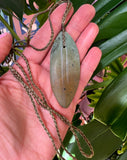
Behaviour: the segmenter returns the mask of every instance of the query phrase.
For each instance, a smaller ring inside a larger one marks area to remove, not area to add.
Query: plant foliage
[[[3,0],[0,0],[0,8],[5,10],[9,13],[12,14],[13,11],[19,18],[20,19],[22,19],[23,14],[25,5],[23,4],[25,4],[25,0],[5,0],[7,1]]]

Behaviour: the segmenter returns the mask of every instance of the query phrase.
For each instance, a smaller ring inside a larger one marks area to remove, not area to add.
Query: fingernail
[[[7,34],[7,32],[6,32],[2,34],[0,34],[0,39],[6,36]]]

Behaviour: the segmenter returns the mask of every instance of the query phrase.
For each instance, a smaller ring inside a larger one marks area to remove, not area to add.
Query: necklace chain
[[[44,11],[37,13],[32,19],[29,26],[27,40],[27,42],[25,46],[22,41],[19,41],[15,42],[11,50],[10,54],[6,60],[6,62],[9,66],[9,68],[14,77],[21,83],[29,97],[32,103],[36,114],[41,124],[51,141],[56,152],[62,160],[65,160],[60,153],[51,134],[42,120],[39,113],[37,106],[38,105],[42,108],[48,111],[49,111],[50,114],[53,120],[56,130],[61,146],[69,155],[69,156],[73,158],[73,160],[77,160],[77,158],[72,155],[64,146],[62,140],[58,127],[57,122],[55,118],[55,115],[62,121],[67,125],[69,126],[70,130],[75,137],[78,146],[81,153],[84,157],[89,158],[93,157],[94,153],[93,148],[91,144],[82,131],[78,128],[72,125],[67,118],[62,115],[54,109],[53,109],[50,107],[49,107],[43,94],[40,88],[34,83],[30,67],[29,63],[27,59],[23,53],[18,50],[19,47],[25,47],[29,46],[38,51],[41,51],[47,49],[51,44],[53,40],[54,34],[54,33],[50,16],[54,9],[62,3],[65,2],[67,3],[67,6],[62,19],[62,25],[61,23],[62,33],[63,43],[63,47],[65,47],[65,34],[64,36],[65,28],[65,24],[66,18],[72,6],[72,3],[69,1],[71,0],[61,0]],[[34,46],[30,44],[30,41],[32,26],[34,22],[38,15],[40,15],[49,11],[48,19],[50,24],[51,32],[50,40],[49,41],[45,47],[39,49]],[[13,59],[13,53],[16,52],[22,57],[26,64],[28,73],[27,75],[23,67],[17,62]],[[91,154],[89,155],[84,152],[79,141],[78,137],[76,133],[79,133],[85,141],[89,147]],[[16,69],[9,65],[9,63],[12,59],[15,64],[21,71],[24,76],[25,80],[23,78],[21,75]],[[40,96],[35,92],[38,91],[41,96]],[[18,45],[18,43],[21,43],[21,45]]]

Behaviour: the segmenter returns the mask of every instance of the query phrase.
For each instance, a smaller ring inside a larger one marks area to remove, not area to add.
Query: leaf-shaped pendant
[[[80,62],[78,50],[75,43],[71,37],[67,32],[64,32],[65,36],[65,47],[63,47],[63,38],[62,33],[61,31],[55,40],[51,51],[50,62],[50,76],[51,86],[55,96],[58,102],[62,107],[67,108],[70,104],[73,99],[77,89],[79,83],[80,75]]]

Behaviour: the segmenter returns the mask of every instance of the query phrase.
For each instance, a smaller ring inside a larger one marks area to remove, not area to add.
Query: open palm
[[[55,156],[55,151],[51,142],[41,125],[37,118],[30,100],[24,89],[21,85],[13,76],[9,70],[7,73],[3,75],[0,79],[0,105],[1,109],[0,114],[0,159],[3,160],[50,160]],[[95,11],[93,7],[89,5],[83,5],[74,15],[69,23],[66,28],[66,30],[71,36],[76,43],[80,54],[81,67],[80,80],[78,88],[75,96],[69,108],[65,109],[60,106],[56,100],[52,92],[50,84],[49,63],[50,65],[50,52],[51,46],[45,50],[40,52],[35,51],[31,47],[27,47],[24,52],[24,55],[28,58],[32,73],[34,81],[42,90],[45,96],[47,101],[52,105],[52,107],[71,121],[75,110],[75,107],[84,87],[87,83],[98,64],[101,56],[101,51],[96,47],[94,47],[87,52],[95,38],[98,32],[98,28],[95,23],[90,23],[91,19],[94,17]],[[31,41],[31,43],[38,48],[41,48],[47,44],[49,40],[50,36],[50,28],[48,20],[37,33]],[[51,16],[51,20],[53,24],[54,32],[55,34],[54,39],[60,31],[61,27],[61,21],[67,4],[63,4],[58,7],[54,11]],[[46,125],[54,139],[58,147],[60,144],[58,140],[57,133],[52,119],[49,113],[43,109],[40,109],[42,119]],[[0,39],[0,62],[2,62],[7,54],[8,54],[11,47],[12,39],[10,34],[7,34]],[[56,118],[60,132],[62,138],[64,138],[68,128],[65,124],[56,117]],[[26,71],[26,66],[21,57],[18,61],[24,68]],[[69,19],[73,12],[72,8],[67,18]]]

